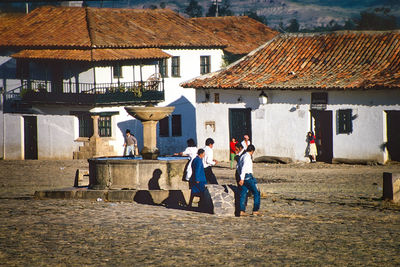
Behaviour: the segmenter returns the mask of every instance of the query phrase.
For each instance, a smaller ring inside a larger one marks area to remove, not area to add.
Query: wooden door
[[[38,154],[37,135],[37,117],[33,116],[24,116],[24,147],[25,159],[38,159]]]
[[[316,138],[316,143],[318,155],[317,156],[317,161],[320,161],[330,163],[332,162],[333,154],[333,140],[332,111],[318,110],[312,110],[312,116],[314,119],[314,131]]]
[[[387,142],[386,147],[388,151],[389,155],[389,159],[393,161],[400,161],[400,111],[386,111],[387,115]]]

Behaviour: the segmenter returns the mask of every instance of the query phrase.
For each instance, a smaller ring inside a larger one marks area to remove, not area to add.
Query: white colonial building
[[[169,10],[148,10],[66,7],[41,7],[18,19],[1,18],[0,35],[0,86],[2,93],[0,116],[0,159],[67,159],[106,155],[122,155],[125,130],[130,129],[138,139],[140,150],[142,145],[142,124],[125,112],[124,106],[150,104],[164,106],[176,106],[173,114],[159,123],[158,146],[162,154],[170,154],[184,150],[187,138],[194,138],[203,143],[196,135],[195,90],[184,89],[178,84],[194,77],[218,70],[226,64],[226,59],[241,56],[277,34],[264,25],[246,17],[237,18],[231,17],[204,25],[183,17]],[[211,26],[218,22],[225,24],[230,31],[240,32],[240,40],[214,35]],[[97,131],[104,142],[103,154],[94,153],[87,147],[90,143],[90,138]],[[262,38],[247,40],[256,32]],[[248,35],[242,28],[247,28]],[[241,48],[245,42],[246,49]]]
[[[244,134],[248,134],[256,148],[255,157],[266,156],[281,158],[288,158],[294,161],[310,161],[305,154],[307,131],[314,131],[317,138],[318,155],[317,160],[327,162],[376,162],[383,163],[389,160],[400,161],[400,34],[396,32],[338,32],[327,34],[295,34],[279,35],[245,57],[222,70],[185,82],[183,86],[189,88],[196,88],[196,114],[197,136],[200,140],[211,136],[215,141],[214,149],[216,157],[222,160],[229,157],[229,143],[231,136],[241,140]]]

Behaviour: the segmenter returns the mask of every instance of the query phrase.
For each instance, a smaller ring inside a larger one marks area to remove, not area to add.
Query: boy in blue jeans
[[[240,193],[240,216],[247,216],[249,215],[245,212],[246,208],[246,200],[249,189],[251,191],[254,197],[253,214],[255,216],[261,216],[259,211],[260,205],[260,193],[257,187],[257,182],[253,175],[253,167],[252,156],[255,150],[254,144],[253,146],[252,144],[247,147],[246,153],[240,158],[239,165],[239,171],[240,179],[239,183]]]

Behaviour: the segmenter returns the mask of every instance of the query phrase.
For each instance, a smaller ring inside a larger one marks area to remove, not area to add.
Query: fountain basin
[[[93,158],[88,160],[89,164],[89,188],[97,190],[112,189],[129,189],[152,190],[177,190],[188,189],[188,183],[183,180],[184,170],[187,163],[188,159],[184,157],[163,158],[161,157],[157,160],[131,158],[113,157],[106,157],[102,158]]]
[[[129,107],[125,107],[125,110],[132,116],[141,121],[158,121],[164,118],[169,115],[174,111],[175,107],[163,107],[143,106],[131,106]]]

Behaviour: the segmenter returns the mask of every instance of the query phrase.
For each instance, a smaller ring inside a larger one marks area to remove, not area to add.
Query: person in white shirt
[[[218,184],[216,177],[213,172],[211,167],[215,165],[219,162],[213,159],[213,149],[214,140],[211,138],[207,138],[205,144],[204,151],[205,149],[205,155],[203,159],[203,162],[205,174],[208,184]]]
[[[197,149],[195,141],[191,138],[187,140],[187,147],[184,151],[179,153],[175,153],[174,155],[184,156],[188,156],[189,158],[189,160],[185,168],[185,172],[184,176],[185,180],[189,181],[189,180],[192,175],[192,169],[191,165],[193,161],[193,160],[197,155],[198,149]]]
[[[240,150],[239,155],[241,155],[246,152],[247,148],[251,143],[250,139],[249,141],[249,137],[248,135],[244,135],[244,139],[241,143],[242,147],[243,147],[241,151]]]
[[[253,165],[252,156],[255,150],[255,146],[250,144],[247,148],[246,153],[241,156],[239,162],[238,171],[240,178],[239,184],[240,192],[240,216],[249,216],[246,212],[246,200],[249,189],[254,196],[253,215],[257,216],[261,215],[259,211],[260,205],[260,193],[257,187],[257,182],[253,175]]]

